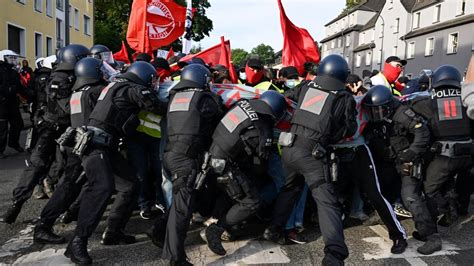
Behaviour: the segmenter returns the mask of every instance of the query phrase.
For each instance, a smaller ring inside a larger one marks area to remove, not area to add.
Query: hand
[[[406,149],[404,150],[398,154],[398,157],[401,162],[406,163],[415,161],[416,157],[417,159],[417,153],[410,149]]]
[[[402,174],[405,176],[410,176],[412,171],[413,163],[409,162],[411,163],[403,163],[401,166]]]

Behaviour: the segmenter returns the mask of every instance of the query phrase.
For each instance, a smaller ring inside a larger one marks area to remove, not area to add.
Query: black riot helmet
[[[82,45],[78,44],[72,44],[65,47],[62,53],[63,54],[57,57],[60,57],[60,62],[63,63],[67,63],[75,65],[79,60],[83,58],[88,56],[90,52],[89,49]]]
[[[87,57],[80,60],[75,66],[75,75],[78,79],[81,78],[88,79],[101,80],[103,77],[103,73],[101,70],[102,65],[102,61],[96,58]]]
[[[399,104],[398,100],[393,96],[390,90],[386,87],[382,85],[376,85],[369,89],[362,101],[363,106],[365,110],[367,110],[370,119],[374,121],[381,121],[391,116]]]
[[[342,57],[338,55],[332,54],[334,55],[329,55],[324,58],[320,63],[317,70],[317,76],[328,76],[340,81],[340,82],[345,83],[349,73],[349,68],[346,60]]]
[[[123,74],[120,76],[136,83],[147,87],[151,87],[155,88],[156,83],[158,79],[157,78],[157,74],[155,69],[152,64],[144,61],[137,61],[132,63],[125,74]]]
[[[284,115],[286,110],[287,110],[287,106],[286,101],[283,95],[277,92],[272,90],[267,90],[269,91],[265,91],[260,97],[259,100],[264,103],[269,107],[270,107],[271,113],[270,115],[276,120],[280,120],[283,116]]]
[[[432,87],[436,89],[437,88],[444,86],[449,86],[459,88],[461,88],[461,84],[462,78],[461,74],[454,66],[450,65],[443,65],[439,67],[438,67],[433,73],[431,81],[432,81]]]
[[[173,89],[192,88],[207,88],[212,77],[211,73],[208,68],[200,64],[191,64],[183,68],[181,75],[180,81],[177,85],[173,87]]]
[[[99,44],[97,44],[90,48],[90,53],[92,57],[100,59],[103,61],[107,62],[109,64],[113,64],[114,62],[113,54],[107,46]]]

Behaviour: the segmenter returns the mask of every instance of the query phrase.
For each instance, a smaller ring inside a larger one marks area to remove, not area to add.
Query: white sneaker
[[[411,218],[413,217],[411,213],[406,209],[405,209],[403,205],[399,203],[395,203],[394,208],[394,210],[395,214],[402,217]]]

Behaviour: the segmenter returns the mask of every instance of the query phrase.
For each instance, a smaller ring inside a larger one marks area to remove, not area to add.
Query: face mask
[[[239,79],[244,80],[248,79],[247,78],[246,73],[244,72],[239,72]]]
[[[247,66],[245,68],[245,72],[247,77],[247,81],[251,84],[255,84],[261,80],[263,76],[263,71],[261,70],[256,71],[256,72],[249,68],[251,67]]]
[[[392,83],[396,81],[402,71],[402,68],[392,66],[390,63],[385,63],[384,67],[383,74],[386,78],[389,83]]]
[[[297,84],[296,80],[292,79],[287,80],[285,82],[285,86],[291,89],[292,88],[294,88]]]

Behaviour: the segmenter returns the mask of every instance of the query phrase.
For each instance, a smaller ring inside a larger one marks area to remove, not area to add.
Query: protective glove
[[[412,172],[413,163],[409,162],[407,163],[403,163],[401,166],[401,171],[404,176],[410,176]]]
[[[406,149],[402,151],[398,154],[398,156],[399,160],[403,163],[414,162],[417,158],[417,153],[410,149]]]
[[[260,159],[267,160],[268,160],[270,153],[270,149],[272,145],[273,141],[273,139],[272,138],[268,138],[264,136],[260,136],[259,139],[258,155]]]

